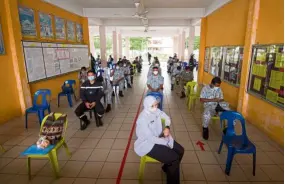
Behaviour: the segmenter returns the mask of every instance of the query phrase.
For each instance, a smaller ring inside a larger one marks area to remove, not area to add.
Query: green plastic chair
[[[146,155],[142,157],[141,157],[140,161],[139,176],[139,182],[142,183],[144,174],[145,166],[146,163],[158,163],[160,162],[155,159]],[[161,120],[163,129],[164,129],[165,125],[165,119],[163,119]]]
[[[211,119],[213,123],[216,123],[218,121],[219,122],[220,121],[220,117],[218,116],[212,116]]]
[[[55,145],[53,149],[52,149],[46,154],[34,154],[26,155],[27,157],[27,162],[29,179],[31,179],[31,158],[48,158],[50,161],[52,165],[53,170],[56,178],[60,177],[59,176],[59,165],[57,155],[57,150],[63,146],[64,146],[65,149],[68,156],[71,156],[71,154],[69,150],[64,137],[65,137],[65,133],[67,128],[68,121],[67,119],[64,125],[64,131],[62,137],[62,139]],[[40,131],[42,131],[43,126],[45,123],[48,116],[46,116],[43,120],[41,126]],[[56,119],[58,118],[63,114],[59,113],[55,113],[55,117]]]
[[[187,99],[186,104],[187,102],[188,109],[191,110],[191,108],[197,98],[198,95],[197,94],[195,91],[195,87],[197,84],[197,82],[193,81],[189,82],[186,85],[187,94],[186,92]]]

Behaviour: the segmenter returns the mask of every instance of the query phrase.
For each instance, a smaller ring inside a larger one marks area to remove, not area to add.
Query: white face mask
[[[116,67],[117,71],[120,67],[118,66]]]
[[[88,80],[91,81],[93,81],[95,78],[95,76],[88,76]]]
[[[158,71],[154,71],[153,73],[154,75],[158,75]]]
[[[126,64],[122,65],[125,67],[126,67]]]
[[[214,90],[217,90],[221,87],[214,87]]]
[[[150,110],[150,112],[156,112],[158,108],[156,107],[151,107]]]

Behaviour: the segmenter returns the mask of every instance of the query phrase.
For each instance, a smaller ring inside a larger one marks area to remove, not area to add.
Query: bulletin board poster
[[[75,41],[75,23],[71,21],[67,21],[67,37],[68,41]]]
[[[83,32],[82,25],[80,24],[76,24],[76,38],[77,42],[82,42],[83,40]]]
[[[205,51],[204,67],[204,71],[207,72],[208,72],[209,68],[210,54],[210,48],[206,48]]]
[[[21,27],[22,36],[25,37],[31,38],[35,38],[37,35],[35,21],[34,10],[29,8],[21,7],[19,7],[19,16]]]
[[[0,55],[4,55],[5,53],[5,47],[4,42],[2,29],[1,24],[0,22]]]
[[[40,31],[40,34],[41,38],[48,39],[53,39],[54,37],[54,35],[52,25],[52,17],[51,15],[39,12]]]
[[[251,69],[249,87],[249,91],[270,102],[280,107],[284,108],[284,49],[284,45],[257,45],[253,47],[253,54],[251,64]]]
[[[212,75],[221,77],[222,73],[223,57],[223,47],[212,47],[211,50],[210,68],[210,72]]]
[[[61,18],[57,17],[55,17],[55,23],[56,35],[56,39],[59,40],[66,40],[66,27],[65,20]]]

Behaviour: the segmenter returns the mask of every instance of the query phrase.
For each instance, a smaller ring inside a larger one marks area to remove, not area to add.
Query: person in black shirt
[[[85,130],[90,123],[90,122],[84,112],[91,109],[94,110],[97,121],[96,122],[97,127],[103,125],[101,118],[103,117],[105,111],[104,107],[100,101],[101,99],[104,95],[102,82],[96,81],[95,78],[95,73],[92,71],[88,71],[87,76],[88,76],[88,80],[84,82],[81,86],[80,91],[80,97],[82,101],[82,103],[76,108],[75,113],[79,119],[83,121],[83,124],[81,124],[81,130]]]

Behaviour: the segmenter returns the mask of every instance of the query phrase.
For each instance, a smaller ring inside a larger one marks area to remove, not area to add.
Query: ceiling
[[[80,0],[43,0],[45,1],[82,16],[88,17],[89,26],[94,30],[90,32],[96,32],[94,26],[104,25],[107,31],[114,30],[118,31],[125,35],[130,34],[128,35],[146,34],[151,35],[171,35],[180,33],[184,30],[188,34],[190,26],[195,26],[197,27],[195,32],[199,32],[199,27],[201,18],[211,13],[231,0]],[[152,31],[144,33],[144,28]],[[139,17],[133,16],[138,12]],[[135,3],[140,3],[136,8]],[[141,12],[148,12],[144,14]]]

